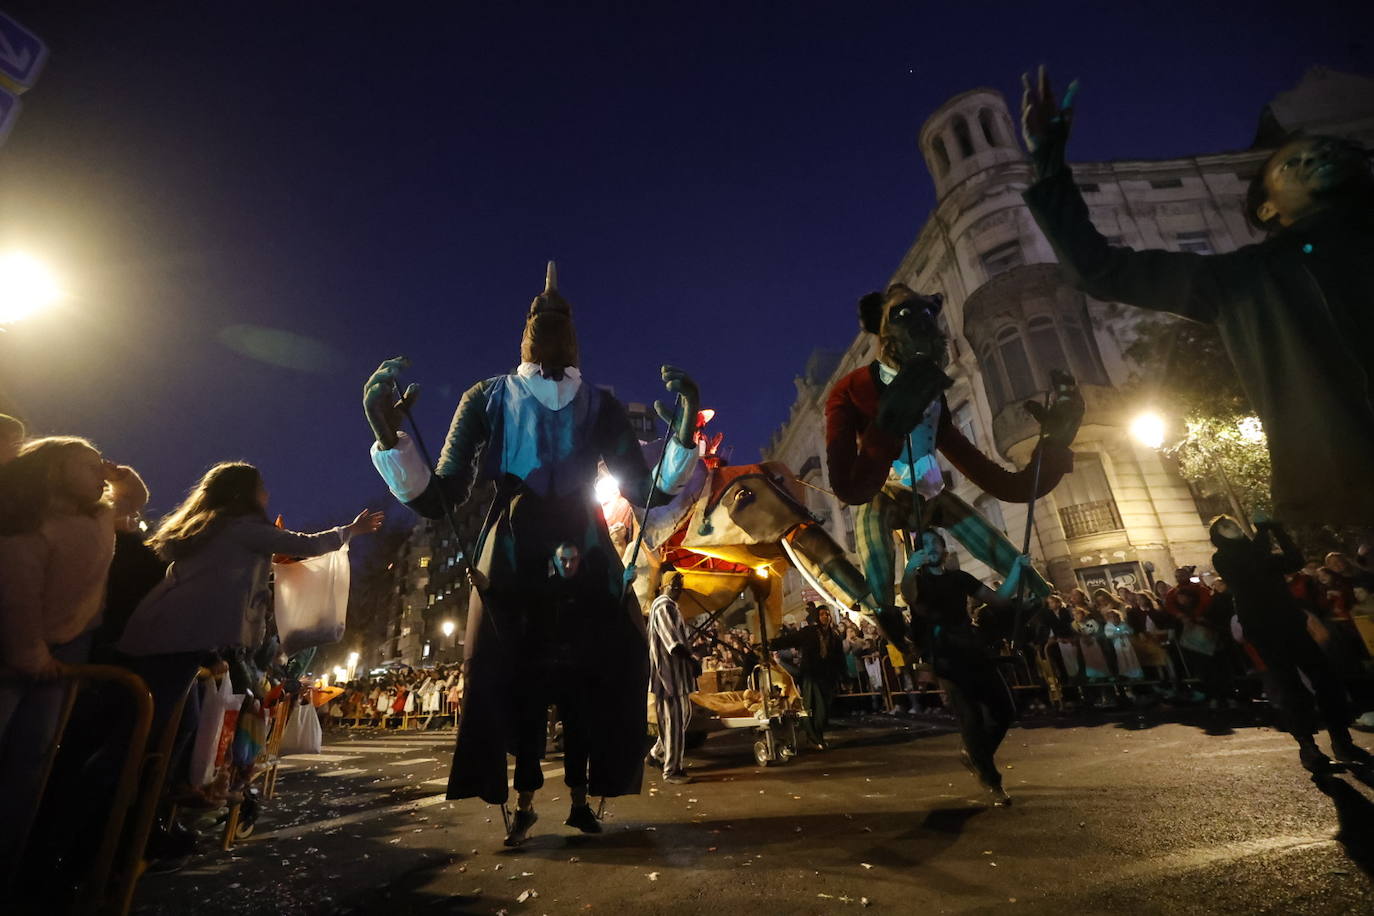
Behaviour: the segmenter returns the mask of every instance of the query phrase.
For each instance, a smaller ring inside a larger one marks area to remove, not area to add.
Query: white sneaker
[[[1355,724],[1364,727],[1374,728],[1374,709],[1363,714],[1357,719]]]

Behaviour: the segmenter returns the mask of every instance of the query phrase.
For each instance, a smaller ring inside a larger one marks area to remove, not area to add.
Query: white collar
[[[884,384],[890,384],[897,375],[897,370],[890,367],[881,361],[878,361],[878,374],[880,381]]]
[[[552,410],[559,410],[566,406],[576,396],[581,384],[580,370],[576,367],[566,367],[563,371],[563,379],[556,381],[543,377],[540,365],[528,361],[520,363],[516,373],[530,393],[542,404]]]

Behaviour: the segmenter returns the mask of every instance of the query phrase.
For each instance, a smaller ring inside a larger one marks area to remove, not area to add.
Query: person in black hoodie
[[[1217,549],[1213,557],[1213,568],[1226,579],[1245,638],[1259,654],[1268,669],[1267,688],[1284,728],[1298,741],[1302,766],[1314,773],[1326,772],[1332,763],[1314,741],[1317,717],[1313,709],[1313,693],[1323,723],[1330,737],[1333,756],[1341,762],[1367,765],[1374,761],[1370,754],[1352,741],[1348,726],[1353,717],[1345,690],[1331,669],[1324,653],[1308,633],[1305,614],[1294,600],[1284,576],[1302,567],[1304,559],[1282,527],[1263,515],[1255,518],[1256,537],[1251,541],[1234,518],[1222,514],[1209,524],[1209,537]],[[1304,685],[1302,676],[1313,686],[1310,694]],[[1276,543],[1282,553],[1272,552]]]
[[[1062,104],[1056,100],[1042,67],[1035,85],[1026,77],[1022,109],[1023,130],[1035,177],[1023,197],[1073,285],[1095,298],[1173,314],[1217,327],[1245,391],[1263,424],[1272,464],[1272,488],[1278,515],[1301,525],[1374,526],[1374,487],[1368,486],[1368,471],[1374,464],[1374,351],[1365,345],[1374,329],[1374,189],[1368,152],[1346,138],[1292,134],[1276,139],[1247,193],[1246,217],[1269,237],[1234,251],[1212,254],[1113,247],[1094,227],[1064,154],[1074,117],[1072,85]],[[1340,435],[1311,435],[1319,429],[1340,430]]]

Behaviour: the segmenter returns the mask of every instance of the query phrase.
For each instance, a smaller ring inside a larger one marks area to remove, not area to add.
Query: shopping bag
[[[340,550],[288,564],[274,564],[276,579],[274,611],[283,650],[289,655],[311,648],[337,642],[344,634],[350,579],[349,554],[347,544]]]
[[[313,706],[308,704],[302,705],[294,705],[284,730],[279,754],[283,757],[292,754],[319,754],[322,743],[322,731],[318,716]]]
[[[237,710],[229,676],[225,674],[218,683],[213,678],[204,683],[201,712],[191,756],[190,781],[194,787],[209,784],[214,778],[221,733],[224,727],[226,712],[232,707]]]
[[[249,694],[241,705],[233,736],[231,751],[233,766],[243,769],[251,767],[261,754],[266,743],[267,727],[262,702]]]
[[[1213,630],[1206,626],[1190,620],[1185,620],[1179,643],[1183,648],[1199,654],[1210,656],[1217,651],[1217,635]]]

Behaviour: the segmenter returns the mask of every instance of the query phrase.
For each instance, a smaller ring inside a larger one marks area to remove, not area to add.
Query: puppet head
[[[578,347],[572,317],[571,305],[561,295],[557,288],[556,264],[550,260],[547,267],[545,290],[534,299],[530,307],[521,344],[521,360],[540,365],[545,376],[557,380],[561,379],[565,368],[578,365]]]
[[[1337,137],[1293,133],[1285,137],[1271,154],[1249,186],[1246,201],[1247,216],[1255,226],[1272,231],[1283,228],[1305,217],[1343,203],[1363,204],[1374,198],[1374,177],[1371,173],[1369,153],[1351,141]]]
[[[930,359],[943,369],[948,360],[948,342],[936,319],[944,303],[941,294],[921,295],[903,284],[892,284],[885,294],[875,292],[867,294],[859,302],[860,323],[863,329],[879,336],[879,358],[891,368],[898,369],[914,359]]]

